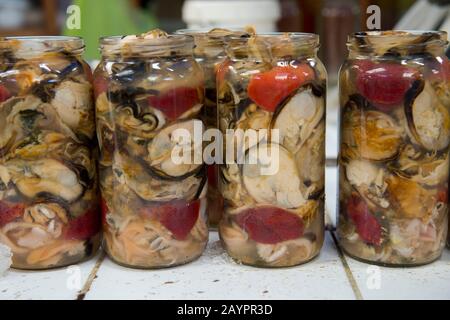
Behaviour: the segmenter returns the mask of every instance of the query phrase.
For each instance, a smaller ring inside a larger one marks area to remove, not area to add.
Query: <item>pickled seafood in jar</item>
[[[235,31],[226,29],[216,28],[208,31],[183,29],[176,32],[179,34],[186,34],[194,37],[195,43],[194,56],[204,71],[205,81],[205,95],[204,108],[202,116],[207,129],[218,129],[217,116],[217,99],[216,76],[217,71],[221,63],[225,61],[226,57],[225,48],[225,39],[229,36],[240,36],[245,35],[245,31]],[[223,199],[218,188],[218,183],[219,169],[218,164],[214,163],[212,158],[207,167],[208,177],[207,204],[207,211],[208,221],[210,228],[215,229],[218,225],[223,214]],[[214,157],[214,153],[210,156]]]
[[[447,44],[446,32],[421,32],[385,31],[379,32],[356,33],[348,38],[349,56],[340,71],[341,130],[339,166],[339,220],[338,231],[343,249],[351,256],[366,262],[389,266],[413,266],[429,263],[440,257],[447,238],[450,124],[450,73],[449,62],[443,51]]]
[[[95,254],[100,244],[100,209],[97,184],[96,163],[95,122],[90,67],[80,58],[84,48],[83,40],[73,37],[9,37],[0,39],[0,242],[11,248],[13,267],[23,269],[46,269],[74,264],[87,259]]]
[[[196,131],[205,129],[201,119],[204,96],[204,74],[192,55],[194,44],[192,37],[181,35],[168,35],[159,29],[144,34],[135,36],[102,38],[101,43],[102,59],[94,74],[96,102],[97,131],[100,148],[99,166],[103,211],[104,248],[113,260],[122,265],[141,268],[162,268],[186,263],[200,256],[206,245],[208,238],[206,207],[207,174],[202,157],[202,139],[197,139]],[[179,140],[181,132],[188,135]]]
[[[230,37],[227,41],[228,58],[220,67],[217,75],[219,127],[224,134],[224,163],[220,169],[220,189],[225,201],[225,212],[219,227],[220,237],[229,255],[240,263],[262,267],[287,267],[307,262],[317,256],[323,243],[324,231],[325,113],[326,83],[326,71],[316,55],[319,43],[318,36],[311,34],[289,33],[276,33],[268,35],[254,35],[242,38]]]

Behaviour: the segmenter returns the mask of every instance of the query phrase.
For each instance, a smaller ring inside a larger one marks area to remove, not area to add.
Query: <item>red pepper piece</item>
[[[407,91],[415,80],[419,77],[417,70],[406,66],[390,63],[375,63],[368,61],[360,61],[355,63],[357,72],[356,85],[359,92],[381,111],[388,112],[398,105],[402,104],[404,98]]]
[[[239,226],[247,232],[252,240],[259,243],[266,244],[274,244],[285,241],[299,238],[303,235],[304,229],[303,221],[297,215],[276,207],[265,206],[265,207],[251,208],[237,215],[236,220]]]
[[[91,208],[83,215],[70,221],[67,226],[64,233],[64,239],[75,240],[86,240],[100,232],[101,224],[101,219],[97,204]]]
[[[382,229],[380,224],[374,215],[370,211],[366,203],[360,197],[356,195],[352,195],[347,203],[347,212],[350,218],[356,226],[356,230],[361,239],[365,242],[369,244],[376,245],[380,245],[382,241]]]
[[[228,59],[219,64],[215,67],[216,79],[217,83],[222,83],[225,79],[226,74],[230,65],[231,65],[231,61]]]
[[[305,64],[302,64],[297,66],[278,66],[273,68],[269,71],[254,75],[250,81],[248,88],[248,94],[249,98],[262,108],[270,112],[274,112],[278,105],[287,97],[306,82],[314,79],[314,72],[310,66]]]
[[[0,85],[0,103],[4,102],[5,101],[11,97],[11,95],[9,91],[4,86]]]
[[[96,99],[104,92],[106,92],[108,88],[108,81],[103,76],[95,75],[94,76],[93,85],[94,91],[94,95]]]
[[[449,199],[448,198],[448,188],[446,187],[442,187],[438,192],[437,196],[437,200],[438,202],[442,202],[447,203]]]
[[[199,214],[200,204],[200,200],[191,202],[179,201],[175,201],[171,203],[156,205],[144,208],[141,212],[146,216],[159,220],[162,225],[171,232],[176,240],[185,240],[197,221]]]
[[[218,186],[218,179],[219,171],[217,163],[212,165],[208,165],[207,169],[208,183],[209,186],[216,187]]]
[[[17,204],[9,203],[4,201],[0,201],[0,227],[2,227],[7,224],[13,221],[22,216],[25,208],[26,207],[22,204]]]
[[[171,89],[159,95],[150,96],[148,99],[149,105],[163,112],[170,120],[174,120],[193,107],[200,102],[199,92],[198,92],[197,88],[185,87],[180,87]]]

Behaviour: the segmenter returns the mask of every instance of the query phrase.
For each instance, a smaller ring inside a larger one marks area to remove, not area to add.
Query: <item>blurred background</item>
[[[449,4],[450,0],[334,0],[94,0],[0,0],[0,36],[25,35],[57,35],[62,34],[83,36],[87,43],[86,59],[98,59],[97,40],[99,36],[141,33],[155,27],[171,32],[181,28],[205,28],[217,26],[232,27],[253,24],[259,32],[270,31],[292,31],[313,32],[321,34],[322,49],[320,54],[330,73],[330,81],[334,82],[338,68],[346,53],[345,43],[347,34],[360,30],[366,30],[367,6],[378,5],[381,9],[381,29],[436,29],[441,27],[450,29]],[[67,29],[67,20],[74,12],[67,9],[74,4],[80,8],[80,29]]]
[[[337,159],[337,126],[338,92],[336,84],[337,72],[347,53],[345,42],[349,33],[367,29],[366,20],[373,12],[367,13],[367,8],[372,5],[377,5],[381,10],[381,29],[426,30],[444,30],[450,33],[450,0],[264,0],[32,0],[0,0],[0,36],[43,35],[78,35],[85,39],[87,47],[85,56],[92,65],[99,59],[98,48],[98,37],[103,36],[141,33],[156,27],[172,32],[181,28],[241,27],[250,24],[255,26],[259,32],[274,31],[297,31],[318,33],[321,37],[320,57],[325,64],[329,74],[327,132],[327,159]],[[73,28],[77,23],[79,28]]]

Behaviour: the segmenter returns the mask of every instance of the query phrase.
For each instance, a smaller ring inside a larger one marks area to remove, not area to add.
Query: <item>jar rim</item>
[[[448,44],[447,35],[447,31],[437,30],[439,31],[431,30],[386,30],[382,31],[367,31],[354,33],[348,36],[347,45],[348,49],[364,49],[376,46],[376,43],[368,43],[363,41],[372,39],[375,40],[385,40],[385,45],[390,43],[394,45],[399,41],[399,36],[403,40],[396,46],[405,47],[410,47],[432,45],[439,45],[444,46]],[[418,41],[419,37],[423,37],[422,41]],[[413,42],[408,43],[408,39]]]
[[[264,33],[257,33],[253,36],[262,40],[271,41],[271,40],[278,41],[294,41],[299,44],[307,46],[311,46],[312,48],[316,48],[320,46],[320,36],[314,33],[298,32],[266,32]],[[231,36],[226,37],[227,41],[238,41],[240,40],[245,41],[251,37],[251,35],[245,36],[235,36],[231,35]]]
[[[4,48],[10,45],[11,46],[17,45],[19,43],[44,43],[46,48],[42,48],[42,51],[47,52],[60,52],[64,51],[75,52],[83,52],[85,48],[85,44],[83,38],[75,36],[9,36],[0,38],[0,47]],[[35,51],[40,51],[40,49],[36,47]]]
[[[108,36],[100,37],[99,42],[100,42],[100,46],[105,45],[118,45],[122,41],[128,45],[147,46],[152,46],[175,45],[185,45],[190,43],[194,44],[194,40],[191,35],[179,34],[170,34],[163,38],[149,38],[137,37],[132,39],[130,38],[126,39],[127,37],[126,35],[112,36]]]
[[[133,38],[124,35],[118,36],[111,36],[101,37],[99,40],[99,48],[102,54],[107,55],[111,54],[131,56],[152,55],[165,55],[170,51],[188,52],[193,50],[194,46],[194,38],[189,35],[170,34],[165,37],[157,38],[145,38],[140,36],[136,36]]]

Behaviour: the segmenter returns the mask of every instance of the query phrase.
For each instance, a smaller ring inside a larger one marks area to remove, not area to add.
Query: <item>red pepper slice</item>
[[[219,168],[217,164],[212,164],[214,165],[208,165],[207,167],[208,185],[213,187],[217,187],[218,186],[218,182]]]
[[[175,239],[180,240],[185,240],[196,223],[199,216],[200,200],[189,202],[179,200],[181,201],[176,201],[166,204],[161,204],[143,208],[142,213],[146,216],[159,220],[162,225],[172,233]]]
[[[25,208],[26,207],[22,204],[15,204],[3,201],[0,201],[0,227],[2,227],[11,222],[22,216]]]
[[[149,105],[163,112],[170,120],[174,120],[193,107],[200,102],[199,92],[198,92],[197,88],[185,87],[180,87],[171,89],[159,95],[151,96],[148,99]]]
[[[64,233],[64,239],[75,240],[86,240],[100,232],[101,224],[101,219],[97,204],[91,208],[85,213],[81,216],[70,221],[67,226]]]
[[[437,200],[438,202],[442,202],[447,203],[449,199],[448,198],[448,188],[446,187],[442,187],[438,192],[437,196]]]
[[[231,65],[231,61],[228,59],[227,59],[220,64],[219,64],[215,67],[216,79],[217,83],[222,83],[224,80],[229,67]]]
[[[94,91],[94,95],[96,99],[104,92],[106,92],[108,88],[108,81],[103,76],[95,75],[94,76],[93,85]]]
[[[274,112],[278,105],[293,92],[306,82],[314,79],[314,72],[310,66],[305,64],[294,66],[278,66],[273,68],[269,71],[263,73],[257,74],[252,77],[248,86],[248,94],[249,98],[262,108],[270,112]]]
[[[352,195],[348,200],[347,205],[347,212],[350,218],[356,226],[356,230],[361,239],[365,242],[369,244],[376,245],[380,245],[382,241],[382,229],[380,224],[373,214],[372,215],[366,203],[360,197],[356,195]]]
[[[4,102],[5,101],[11,97],[11,95],[9,91],[4,86],[0,85],[0,103]]]
[[[88,81],[92,84],[93,82],[93,75],[92,70],[89,64],[84,61],[81,61],[82,67]]]
[[[415,80],[419,77],[417,70],[403,65],[390,63],[375,63],[365,60],[363,60],[355,63],[357,72],[356,83],[357,88],[361,95],[368,99],[376,107],[381,111],[388,112],[403,102],[404,97],[407,91]]]
[[[239,226],[247,232],[252,240],[259,243],[266,244],[274,244],[285,241],[299,238],[303,235],[304,229],[303,221],[296,215],[285,210],[275,207],[266,206],[266,207],[251,208],[237,215],[236,220]]]

